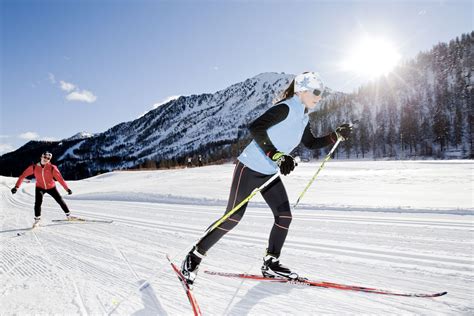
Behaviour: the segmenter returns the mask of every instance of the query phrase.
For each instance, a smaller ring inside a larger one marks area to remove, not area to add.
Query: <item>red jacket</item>
[[[39,162],[35,165],[30,165],[22,174],[19,178],[15,186],[19,188],[24,179],[28,176],[34,175],[36,179],[36,187],[44,189],[50,189],[56,187],[55,180],[59,181],[63,187],[66,191],[69,189],[66,183],[61,174],[56,166],[49,163],[43,166]]]

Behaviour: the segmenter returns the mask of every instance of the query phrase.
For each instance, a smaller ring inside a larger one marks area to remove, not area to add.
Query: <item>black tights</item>
[[[270,234],[268,248],[268,253],[279,256],[287,235],[292,218],[288,197],[282,181],[278,178],[260,192],[271,209],[273,213],[275,221]],[[238,161],[235,168],[226,214],[248,196],[253,190],[266,182],[273,175],[267,175],[259,173],[250,169]],[[237,225],[244,215],[248,203],[246,203],[235,213],[200,240],[196,247],[200,253],[204,254],[228,232]]]
[[[44,189],[37,187],[36,186],[35,195],[35,203],[34,207],[35,213],[35,217],[40,217],[41,215],[41,206],[43,201],[43,197],[45,193],[47,193],[52,196],[55,200],[61,207],[63,211],[67,214],[69,213],[69,210],[66,204],[58,191],[56,187],[54,187],[50,189]]]

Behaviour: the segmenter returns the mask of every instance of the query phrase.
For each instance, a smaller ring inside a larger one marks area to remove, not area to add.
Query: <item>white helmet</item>
[[[320,77],[317,73],[313,72],[307,72],[297,75],[295,78],[294,92],[311,91],[317,96],[321,95],[324,91],[324,86]]]

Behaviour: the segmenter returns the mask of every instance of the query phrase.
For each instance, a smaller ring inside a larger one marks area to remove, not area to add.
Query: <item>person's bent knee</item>
[[[288,229],[290,225],[292,220],[292,216],[291,212],[283,212],[276,216],[275,217],[275,225],[277,225],[279,227],[286,229]]]

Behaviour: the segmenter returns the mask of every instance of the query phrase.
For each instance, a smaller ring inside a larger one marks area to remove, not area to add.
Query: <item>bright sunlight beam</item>
[[[371,38],[367,37],[360,41],[355,47],[351,48],[349,54],[341,64],[342,70],[353,72],[361,76],[366,76],[371,79],[379,76],[388,74],[397,64],[401,57],[395,46],[388,41],[380,38]]]

